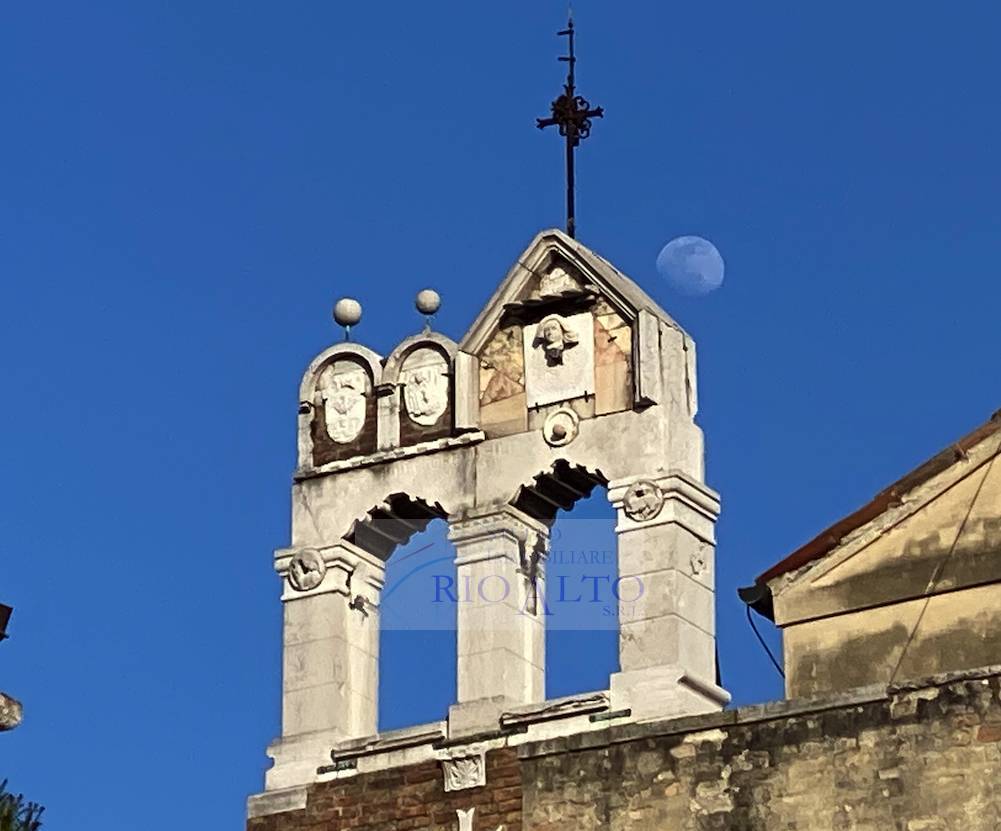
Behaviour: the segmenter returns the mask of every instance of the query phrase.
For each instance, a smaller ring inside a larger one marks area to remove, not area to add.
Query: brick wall
[[[487,786],[445,794],[439,762],[429,762],[310,786],[305,809],[250,820],[248,831],[457,829],[456,808],[476,807],[474,831],[584,831],[793,831],[999,831],[1001,824],[1001,670],[995,668],[888,689],[867,688],[824,699],[783,701],[698,717],[648,724],[620,726],[491,752],[487,757]]]
[[[475,807],[474,828],[493,831],[501,824],[506,831],[521,831],[522,796],[520,767],[516,751],[505,748],[486,754],[486,787],[445,793],[441,763],[433,761],[316,784],[308,790],[306,809],[250,819],[246,831],[331,831],[345,829],[356,831],[411,831],[416,828],[431,831],[454,831],[457,827],[457,810]]]

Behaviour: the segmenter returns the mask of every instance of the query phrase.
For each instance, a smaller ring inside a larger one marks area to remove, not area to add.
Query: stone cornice
[[[508,504],[497,505],[471,509],[460,516],[450,519],[449,528],[449,540],[454,543],[467,543],[489,538],[504,537],[521,544],[549,537],[547,526],[520,510]]]
[[[328,463],[319,467],[302,467],[293,474],[293,480],[297,482],[313,478],[330,475],[349,470],[391,462],[416,456],[425,455],[459,447],[477,444],[486,438],[483,432],[478,430],[456,436],[385,450],[363,456],[357,456]]]
[[[709,544],[715,544],[714,527],[720,511],[720,498],[717,492],[680,470],[645,475],[636,475],[608,482],[608,498],[617,511],[619,520],[615,529],[619,533],[640,528],[647,528],[672,523],[680,525]],[[641,482],[650,482],[657,486],[663,498],[663,505],[656,515],[646,520],[628,516],[624,503],[631,486]]]
[[[321,594],[336,593],[346,596],[357,593],[361,586],[352,586],[352,581],[362,581],[370,591],[365,593],[369,602],[376,605],[385,579],[385,563],[359,547],[345,540],[341,540],[336,545],[277,549],[274,554],[274,569],[283,579],[283,601],[300,599]],[[298,591],[290,586],[287,578],[291,562],[296,555],[310,549],[318,553],[327,568],[319,585],[306,591]]]

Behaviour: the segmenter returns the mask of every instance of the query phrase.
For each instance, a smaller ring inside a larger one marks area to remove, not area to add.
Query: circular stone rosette
[[[298,591],[308,591],[320,585],[326,573],[326,565],[320,553],[310,548],[293,554],[288,571],[288,581],[292,588]]]
[[[664,496],[658,485],[648,480],[640,480],[630,485],[623,499],[623,507],[627,516],[635,521],[647,521],[656,517],[662,510],[664,503]]]

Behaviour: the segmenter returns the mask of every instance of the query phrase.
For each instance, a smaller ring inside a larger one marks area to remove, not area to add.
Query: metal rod
[[[566,139],[567,191],[567,233],[571,238],[575,238],[575,172],[574,143],[572,137],[568,134]]]
[[[552,102],[549,117],[537,119],[537,126],[541,129],[555,125],[566,142],[567,234],[574,239],[576,232],[575,201],[575,151],[581,140],[590,134],[591,119],[604,117],[601,107],[592,108],[586,99],[576,94],[576,75],[575,30],[571,11],[566,28],[557,34],[568,38],[568,55],[560,56],[558,61],[568,63],[568,73],[562,94]]]

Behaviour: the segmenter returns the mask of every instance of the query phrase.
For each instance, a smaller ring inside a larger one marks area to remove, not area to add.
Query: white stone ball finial
[[[362,306],[356,299],[345,297],[338,300],[335,305],[333,311],[333,317],[336,323],[345,329],[345,335],[346,339],[350,337],[350,331],[351,327],[356,325],[360,322],[362,315]]]
[[[426,316],[434,315],[439,309],[441,304],[441,296],[434,290],[429,288],[420,291],[416,296],[415,303],[417,310],[422,314]]]
[[[420,313],[425,316],[425,332],[431,331],[431,324],[433,315],[437,312],[441,304],[441,299],[439,293],[432,289],[429,288],[419,291],[415,299],[415,306]]]

